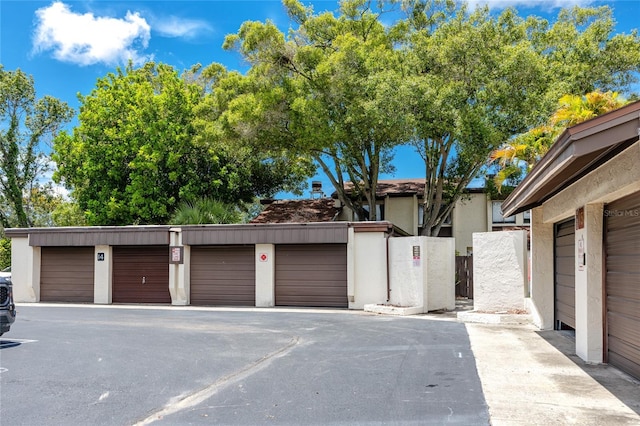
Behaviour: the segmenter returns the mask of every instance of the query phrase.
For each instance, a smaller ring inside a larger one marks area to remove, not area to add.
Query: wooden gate
[[[473,260],[472,256],[456,256],[456,271],[455,275],[456,281],[456,297],[460,297],[473,299]]]

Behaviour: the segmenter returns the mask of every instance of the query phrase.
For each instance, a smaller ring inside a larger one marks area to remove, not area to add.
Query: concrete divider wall
[[[527,240],[526,231],[504,231],[500,232],[473,233],[474,271],[474,311],[506,311],[524,308],[526,295],[528,287],[527,277],[528,279]]]
[[[426,286],[428,294],[427,297],[427,302],[428,311],[443,310],[455,310],[455,238],[421,237],[425,239],[425,249],[427,264]]]
[[[423,237],[400,237],[390,239],[389,246],[390,295],[389,304],[400,307],[425,307],[425,295],[424,291],[425,273],[425,264],[423,256]]]
[[[389,263],[391,296],[389,301],[391,305],[403,307],[416,306],[422,307],[422,312],[444,309],[451,310],[455,309],[455,240],[451,238],[419,237],[400,237],[389,240]]]

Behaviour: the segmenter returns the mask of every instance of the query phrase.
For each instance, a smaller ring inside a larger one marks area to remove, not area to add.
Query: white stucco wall
[[[12,262],[12,277],[14,301],[18,303],[23,302],[40,302],[40,266],[41,252],[39,247],[33,247],[29,246],[28,237],[12,237],[12,252],[11,256]]]
[[[467,247],[473,247],[473,233],[478,232],[486,232],[490,230],[487,226],[488,221],[487,214],[487,204],[488,202],[487,195],[483,193],[472,193],[464,195],[462,199],[457,202],[453,212],[452,223],[452,235],[455,240],[455,250],[461,255],[467,255]]]
[[[350,243],[347,248],[347,255],[348,267],[347,272],[349,305],[349,309],[363,309],[365,304],[374,304],[385,303],[387,298],[387,250],[385,232],[355,232],[350,228]]]
[[[389,240],[389,264],[391,296],[389,302],[390,304],[403,307],[421,307],[423,312],[444,309],[451,310],[455,309],[455,242],[453,238],[419,237],[402,237]]]
[[[271,307],[275,306],[275,244],[255,244],[255,282],[256,287],[255,291],[256,303],[255,307]]]
[[[473,250],[474,254],[473,263],[474,285],[474,309],[482,311],[503,311],[513,309],[523,309],[528,276],[527,269],[528,265],[526,241],[526,231],[508,231],[504,232],[473,233]]]
[[[427,296],[424,303],[428,311],[440,310],[444,309],[449,310],[455,310],[455,238],[446,238],[424,237],[426,261],[426,292]]]
[[[401,238],[392,238],[389,243],[390,304],[403,307],[422,307],[424,312],[426,305],[425,303],[426,297],[424,292],[425,282],[425,260],[424,241],[427,237],[403,237]]]

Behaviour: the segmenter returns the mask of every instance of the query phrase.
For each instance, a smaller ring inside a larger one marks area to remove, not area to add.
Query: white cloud
[[[212,28],[207,23],[203,21],[180,18],[173,16],[166,18],[153,20],[153,30],[166,37],[178,37],[192,39],[203,33],[207,33],[212,31]]]
[[[481,7],[487,5],[492,9],[499,9],[509,7],[528,7],[533,8],[538,7],[543,9],[570,8],[574,6],[587,6],[595,2],[593,0],[469,0],[468,3],[471,10],[479,6]]]
[[[152,58],[143,54],[143,49],[147,47],[150,36],[150,25],[137,13],[127,12],[123,19],[107,17],[97,17],[90,13],[81,14],[72,12],[68,6],[61,2],[55,2],[49,6],[36,10],[36,28],[33,41],[34,52],[52,51],[55,58],[61,61],[85,65],[100,63],[111,65],[123,64],[130,60],[137,64],[144,63]]]

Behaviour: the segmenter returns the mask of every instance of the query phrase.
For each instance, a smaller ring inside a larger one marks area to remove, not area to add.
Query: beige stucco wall
[[[411,197],[387,197],[385,200],[385,211],[384,220],[390,221],[396,226],[410,234],[417,235],[418,231],[418,203],[417,198],[415,195]]]
[[[526,242],[527,236],[525,231],[505,231],[497,232],[473,233],[473,247],[474,251],[473,260],[474,302],[474,309],[485,311],[502,311],[524,308],[524,300],[528,285],[528,262]]]
[[[170,228],[170,246],[182,247],[183,253],[182,263],[171,263],[168,265],[169,271],[169,289],[172,301],[172,305],[182,306],[190,304],[190,246],[184,246],[182,243],[182,232],[181,228]]]
[[[97,245],[94,249],[94,303],[99,304],[112,304],[112,247],[107,245]],[[98,254],[104,254],[104,260],[98,260]]]
[[[488,199],[485,193],[473,193],[464,195],[462,199],[457,202],[453,212],[452,223],[452,235],[455,239],[455,250],[461,255],[467,255],[467,247],[473,247],[473,233],[478,232],[486,232],[491,230],[487,228],[488,219],[487,216],[487,207]]]
[[[532,316],[532,320],[537,327],[543,330],[554,329],[554,299],[555,295],[554,290],[554,224],[543,222],[543,206],[532,209],[531,266],[531,289],[527,307]]]
[[[40,247],[33,247],[29,246],[28,237],[12,237],[12,252],[11,256],[12,262],[12,278],[14,299],[16,303],[25,302],[40,302],[40,274],[41,252]]]
[[[603,317],[603,299],[604,281],[602,277],[603,269],[603,224],[604,220],[603,213],[603,204],[598,203],[585,206],[585,225],[583,229],[576,230],[576,237],[575,256],[576,260],[575,291],[576,310],[575,314],[576,324],[576,354],[586,361],[593,362],[602,362],[604,344],[602,331],[604,326]],[[582,244],[585,256],[582,265],[578,256],[580,243]]]
[[[354,217],[352,210],[345,206],[343,206],[342,209],[336,218],[336,221],[353,221],[353,215]]]
[[[385,303],[387,296],[387,243],[385,233],[381,232],[354,232],[351,227],[349,237],[349,243],[347,249],[347,277],[349,304],[349,309],[363,309],[365,304],[372,304]]]

